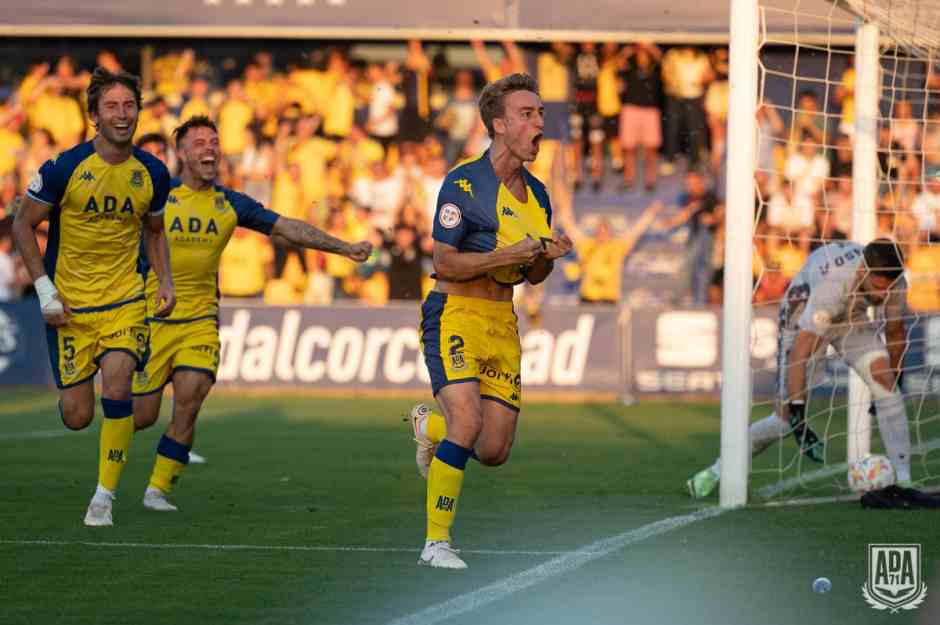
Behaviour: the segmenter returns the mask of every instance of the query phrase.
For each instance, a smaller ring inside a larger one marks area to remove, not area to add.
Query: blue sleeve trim
[[[159,216],[164,212],[166,203],[170,188],[170,177],[169,172],[163,162],[151,154],[139,148],[134,148],[134,156],[145,168],[152,181],[153,193],[149,210],[150,216]]]
[[[223,192],[226,199],[236,212],[239,226],[246,227],[266,235],[270,235],[276,222],[279,218],[278,214],[266,208],[260,203],[246,194],[240,193],[218,185],[217,189]]]

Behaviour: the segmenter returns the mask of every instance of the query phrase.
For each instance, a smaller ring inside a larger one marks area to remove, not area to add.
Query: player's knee
[[[134,412],[134,419],[135,429],[137,431],[146,429],[152,426],[158,420],[159,414],[157,411],[148,410],[140,407],[135,403]]]
[[[486,466],[500,466],[506,463],[510,456],[512,444],[511,441],[497,446],[493,446],[488,449],[482,449],[477,451],[477,457],[480,463]]]
[[[63,423],[68,429],[76,431],[85,429],[92,422],[94,415],[94,405],[87,405],[86,402],[63,400],[59,404],[59,412]]]

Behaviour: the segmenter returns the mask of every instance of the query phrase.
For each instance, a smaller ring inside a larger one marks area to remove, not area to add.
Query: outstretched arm
[[[368,242],[348,243],[329,234],[305,222],[281,216],[275,223],[271,233],[273,239],[286,241],[291,244],[306,248],[342,255],[358,262],[366,260],[371,253],[372,245]]]
[[[653,223],[656,217],[664,206],[661,202],[652,202],[644,211],[634,224],[622,235],[621,239],[625,245],[625,255],[629,254],[633,249],[637,243],[645,234]]]

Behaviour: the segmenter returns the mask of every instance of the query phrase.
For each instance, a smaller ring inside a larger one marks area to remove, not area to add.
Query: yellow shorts
[[[420,333],[422,349],[430,375],[434,395],[449,384],[478,381],[482,398],[499,402],[516,411],[521,407],[520,367],[521,361],[521,348],[516,316],[511,302],[500,302],[483,299],[457,296],[431,291],[423,304]]]
[[[213,316],[189,321],[172,321],[148,319],[150,330],[150,344],[145,366],[135,377],[133,387],[133,395],[145,395],[161,391],[177,370],[203,371],[215,382],[219,361],[220,343],[217,319]]]
[[[73,313],[67,325],[58,329],[47,325],[47,340],[52,371],[58,388],[63,389],[78,385],[90,379],[97,373],[101,359],[109,352],[118,351],[129,353],[141,366],[146,351],[148,330],[145,324],[145,302],[142,298],[131,301]]]

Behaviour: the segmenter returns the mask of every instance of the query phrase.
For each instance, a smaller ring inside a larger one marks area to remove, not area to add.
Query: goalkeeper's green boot
[[[697,473],[687,481],[687,488],[691,497],[699,499],[707,497],[712,493],[719,482],[719,475],[710,467]]]

